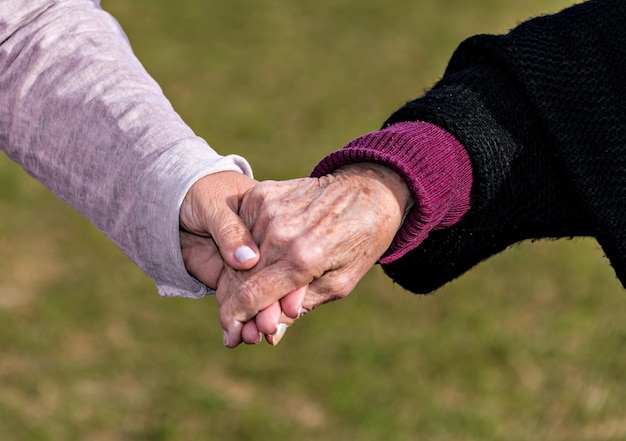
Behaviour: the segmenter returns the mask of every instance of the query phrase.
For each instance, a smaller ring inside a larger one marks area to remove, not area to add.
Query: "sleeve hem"
[[[426,122],[416,122],[402,122],[363,136],[351,142],[342,149],[327,156],[314,169],[312,176],[319,176],[330,173],[342,166],[357,162],[372,162],[386,166],[398,173],[406,183],[411,193],[414,203],[406,217],[391,246],[378,263],[387,263],[397,260],[416,247],[425,239],[432,230],[445,228],[458,222],[469,209],[472,183],[472,172],[469,158],[463,146],[449,133],[437,126]]]

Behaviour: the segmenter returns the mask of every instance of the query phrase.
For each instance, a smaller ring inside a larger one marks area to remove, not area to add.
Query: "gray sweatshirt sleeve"
[[[179,209],[186,192],[197,179],[214,172],[231,170],[253,175],[244,158],[233,155],[223,157],[217,154],[182,121],[155,82],[136,59],[118,23],[93,0],[12,0],[0,2],[0,149],[96,226],[150,277],[154,279],[160,294],[166,296],[202,297],[208,289],[187,273],[182,260],[179,239]]]

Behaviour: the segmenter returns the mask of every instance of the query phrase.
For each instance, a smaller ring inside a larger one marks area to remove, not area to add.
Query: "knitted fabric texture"
[[[405,288],[414,292],[427,293],[454,279],[483,260],[521,240],[552,237],[592,236],[597,238],[623,285],[626,281],[626,80],[626,33],[622,30],[626,17],[626,3],[622,0],[590,0],[549,16],[542,16],[523,23],[504,36],[480,35],[464,41],[455,52],[442,79],[422,97],[406,104],[388,119],[386,126],[405,121],[427,121],[450,132],[467,150],[472,166],[473,183],[471,208],[461,220],[448,228],[432,231],[422,243],[399,259],[383,266],[386,273]]]
[[[468,156],[459,142],[451,135],[433,124],[421,122],[406,122],[393,125],[383,130],[365,135],[351,142],[342,149],[329,155],[320,162],[313,172],[312,176],[319,176],[330,173],[343,165],[356,162],[370,162],[385,165],[398,173],[405,181],[411,193],[414,203],[389,249],[378,262],[387,263],[395,261],[419,245],[432,230],[444,228],[455,224],[469,208],[471,185],[471,167]]]

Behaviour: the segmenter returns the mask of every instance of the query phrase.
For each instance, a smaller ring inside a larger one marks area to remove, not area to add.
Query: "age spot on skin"
[[[365,187],[362,189],[363,193],[364,193],[369,196],[373,192],[367,187]]]

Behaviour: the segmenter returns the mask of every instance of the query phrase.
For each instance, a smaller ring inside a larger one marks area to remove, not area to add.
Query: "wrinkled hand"
[[[253,237],[260,247],[260,262],[250,271],[239,272],[226,269],[218,282],[217,297],[226,346],[235,347],[243,340],[247,343],[259,343],[262,333],[270,336],[269,341],[275,344],[288,325],[301,315],[324,303],[347,296],[358,282],[388,248],[400,225],[410,198],[409,190],[399,176],[387,168],[372,164],[358,164],[341,168],[331,175],[280,182],[269,181],[260,183],[245,196],[240,211],[241,217],[251,229]]]
[[[238,214],[241,201],[245,193],[258,182],[238,172],[225,171],[206,176],[195,182],[186,195],[180,209],[180,238],[183,261],[188,272],[210,288],[215,289],[220,275],[226,265],[237,270],[248,270],[258,262],[259,251],[249,231]]]

